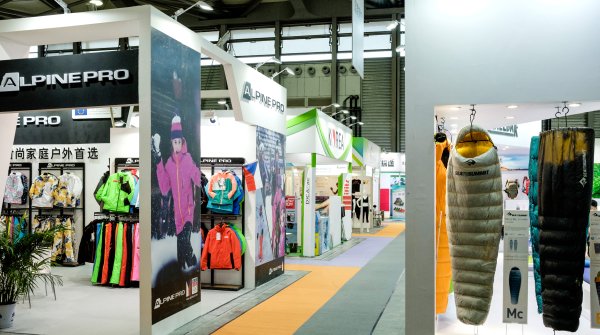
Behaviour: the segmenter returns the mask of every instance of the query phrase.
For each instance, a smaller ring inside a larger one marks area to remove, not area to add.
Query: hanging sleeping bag
[[[530,233],[534,275],[537,306],[538,313],[542,313],[542,287],[540,269],[539,244],[538,202],[538,162],[539,140],[538,135],[531,138],[530,147],[529,172],[530,187],[528,196],[529,200]]]
[[[497,152],[486,130],[476,125],[464,127],[459,133],[454,147],[450,155],[447,178],[448,232],[457,316],[461,322],[471,325],[480,325],[484,323],[488,314],[493,292],[493,284],[502,225],[503,208],[501,171]]]
[[[449,155],[450,150],[450,146],[444,135],[444,139],[441,143],[436,141],[436,259],[436,314],[441,314],[446,312],[447,305],[450,286],[451,274],[450,257],[446,224],[446,179],[447,169],[443,157]]]
[[[582,306],[582,286],[585,257],[586,237],[592,193],[594,145],[594,130],[590,128],[566,128],[541,132],[538,167],[538,194],[540,265],[542,284],[543,316],[544,325],[553,329],[575,332],[578,328]]]

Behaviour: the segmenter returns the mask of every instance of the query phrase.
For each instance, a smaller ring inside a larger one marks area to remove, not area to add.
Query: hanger
[[[475,104],[471,104],[471,112],[469,117],[470,121],[469,139],[465,141],[464,136],[458,143],[480,142],[492,142],[490,137],[488,137],[484,139],[474,139],[473,137],[473,133],[472,129],[473,125],[473,122],[476,116]]]
[[[435,117],[437,125],[437,132],[434,136],[435,143],[436,142],[441,143],[447,140],[447,134],[450,135],[450,142],[452,142],[453,141],[451,132],[445,128],[445,118],[443,117],[440,118],[440,122],[438,122],[438,119],[437,114]]]
[[[568,128],[568,120],[567,116],[570,111],[567,105],[567,102],[565,101],[563,101],[564,107],[562,109],[562,113],[564,113],[565,119],[565,127]]]

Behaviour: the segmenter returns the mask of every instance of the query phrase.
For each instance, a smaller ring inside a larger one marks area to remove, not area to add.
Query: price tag
[[[219,241],[221,240],[221,233],[219,232],[217,232],[216,236],[216,240]]]

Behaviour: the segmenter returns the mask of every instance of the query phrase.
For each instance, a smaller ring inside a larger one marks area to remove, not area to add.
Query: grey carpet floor
[[[372,333],[397,286],[400,278],[405,268],[405,237],[404,233],[396,238],[355,275],[348,283],[295,333],[301,335],[325,334],[329,335],[368,334]]]

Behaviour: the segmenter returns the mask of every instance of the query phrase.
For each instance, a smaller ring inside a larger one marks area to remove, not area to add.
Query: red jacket
[[[201,266],[202,270],[211,269],[234,269],[239,270],[241,267],[241,248],[238,237],[232,229],[223,224],[216,226],[208,232],[202,254]]]

